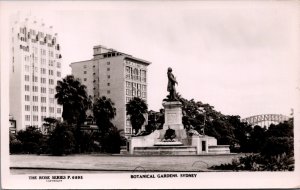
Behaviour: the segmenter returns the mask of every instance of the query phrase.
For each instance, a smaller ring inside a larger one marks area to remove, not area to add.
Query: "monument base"
[[[155,142],[154,146],[182,146],[183,144],[183,143],[176,141],[172,142],[162,141],[161,141],[156,143]]]
[[[182,115],[181,102],[177,101],[173,101],[169,102],[162,102],[165,110],[165,121],[163,129],[154,131],[154,132],[146,136],[142,136],[132,137],[129,139],[128,150],[130,154],[139,155],[190,155],[213,154],[226,154],[230,153],[229,146],[227,145],[217,145],[217,140],[213,137],[197,135],[188,136],[186,131],[182,123]],[[166,135],[166,131],[170,129],[171,134]]]

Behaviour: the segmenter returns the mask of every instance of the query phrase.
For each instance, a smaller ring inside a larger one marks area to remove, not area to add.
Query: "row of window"
[[[46,59],[44,58],[40,58],[40,61],[41,65],[45,65],[46,63]],[[55,61],[53,60],[48,60],[48,65],[50,66],[54,66]],[[30,61],[30,57],[28,56],[24,56],[24,60],[27,62]],[[61,68],[61,64],[60,62],[56,62],[56,66],[57,68]],[[38,61],[38,57],[34,57],[34,63],[37,63]]]
[[[142,91],[146,91],[146,85],[141,84],[132,82],[126,81],[126,88],[131,89],[136,89],[140,90],[141,88]]]
[[[38,92],[38,86],[32,86],[32,91],[34,92]],[[30,91],[30,86],[29,85],[25,85],[25,91]],[[46,88],[45,87],[41,87],[41,93],[46,93]]]
[[[38,119],[38,115],[32,115],[32,121],[40,121]],[[31,116],[29,115],[25,115],[25,121],[30,121],[31,120]],[[41,116],[41,121],[45,121],[43,120],[47,117],[45,116]]]
[[[32,111],[37,112],[39,111],[39,107],[37,106],[32,106]],[[45,112],[47,111],[47,107],[43,106],[41,106],[41,112]],[[25,111],[30,111],[30,105],[25,105]],[[49,107],[49,111],[50,113],[54,113],[54,107]],[[57,113],[60,114],[61,112],[61,108],[57,108]]]
[[[29,72],[30,70],[30,66],[28,65],[23,66],[25,67],[25,71]],[[54,75],[54,71],[49,69],[48,72],[49,75],[53,76]],[[45,68],[41,68],[41,74],[46,74],[46,69]],[[60,77],[61,76],[61,72],[59,71],[57,71],[57,77]],[[34,67],[35,72],[39,71],[38,70],[38,68],[36,67]]]
[[[38,96],[32,96],[32,101],[34,102],[38,102]],[[43,97],[41,97],[41,102],[44,103],[46,103],[46,97],[41,96]],[[30,96],[29,95],[25,95],[25,101],[30,101]],[[49,98],[49,102],[52,103],[54,103],[54,98]]]
[[[136,90],[126,89],[126,95],[129,96],[135,96],[143,98],[146,98],[146,92],[141,92],[140,90]]]

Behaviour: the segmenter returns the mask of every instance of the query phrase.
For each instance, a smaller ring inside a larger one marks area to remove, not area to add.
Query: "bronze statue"
[[[168,82],[167,91],[170,92],[169,99],[169,100],[173,101],[171,100],[177,100],[176,93],[175,84],[179,85],[178,84],[178,81],[177,83],[176,79],[172,73],[172,68],[169,67],[168,70],[167,74],[168,78]]]
[[[169,140],[170,141],[174,141],[172,140],[176,137],[175,130],[174,130],[169,127],[168,128],[165,133],[164,138],[167,142]]]

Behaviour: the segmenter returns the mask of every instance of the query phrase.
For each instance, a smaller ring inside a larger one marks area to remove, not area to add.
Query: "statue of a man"
[[[176,92],[175,85],[176,83],[178,86],[178,81],[177,83],[176,79],[172,73],[172,68],[169,67],[168,70],[167,74],[168,78],[168,82],[167,91],[170,92],[169,99],[170,100],[177,100],[176,96]]]

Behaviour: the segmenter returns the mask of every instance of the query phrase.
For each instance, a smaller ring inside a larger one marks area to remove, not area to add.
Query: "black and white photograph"
[[[300,188],[299,151],[300,71],[300,2],[295,0],[279,1],[126,1],[0,1],[1,68],[0,72],[1,114],[1,188],[6,189],[127,189],[230,188]]]

